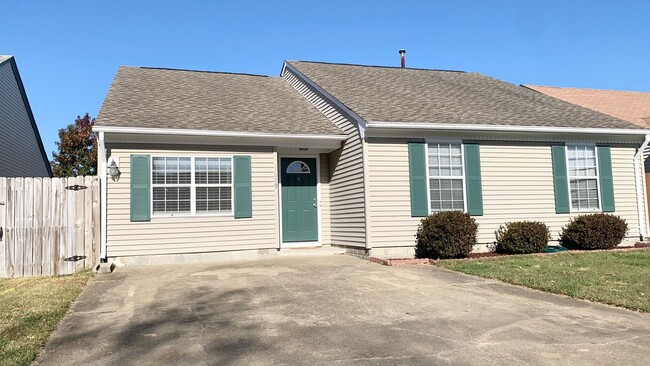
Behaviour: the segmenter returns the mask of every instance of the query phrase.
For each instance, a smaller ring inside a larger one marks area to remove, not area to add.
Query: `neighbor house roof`
[[[10,55],[0,55],[0,176],[13,176],[30,177],[53,176],[49,160],[44,148],[42,140],[14,57]],[[20,157],[20,164],[16,164],[16,157]]]
[[[97,118],[96,126],[180,129],[287,134],[336,135],[343,133],[282,78],[243,74],[123,66],[119,68]]]
[[[602,90],[579,88],[554,87],[546,86],[525,85],[526,87],[556,98],[616,117],[646,128],[650,127],[650,93],[646,92],[642,92],[611,90]]]
[[[640,127],[607,115],[541,94],[532,90],[473,72],[466,72],[371,66],[299,61],[287,61],[289,65],[318,85],[366,121],[375,122],[496,125],[515,126],[530,126],[639,129]]]

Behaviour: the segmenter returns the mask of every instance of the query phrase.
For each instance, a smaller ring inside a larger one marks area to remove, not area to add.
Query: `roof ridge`
[[[245,73],[237,72],[213,71],[207,70],[182,69],[178,68],[158,67],[138,66],[124,66],[122,67],[133,68],[145,69],[156,70],[179,71],[187,72],[206,73],[236,75],[262,77],[268,78],[272,76],[258,74]]]
[[[350,66],[365,67],[375,68],[398,69],[403,69],[399,66],[391,66],[373,65],[359,64],[345,63],[327,62],[319,61],[297,60],[285,60],[289,63],[294,62],[299,62],[319,64],[334,65]],[[471,72],[460,70],[453,70],[435,69],[417,68],[407,67],[404,69],[409,70],[429,71],[440,72],[444,72],[467,73],[471,73]]]

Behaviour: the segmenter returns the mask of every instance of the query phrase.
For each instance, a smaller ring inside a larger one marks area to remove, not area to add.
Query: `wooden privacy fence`
[[[0,178],[0,226],[2,230],[0,241],[0,276],[9,277],[21,277],[71,274],[91,267],[99,262],[100,222],[100,190],[99,178],[94,176],[63,178]]]

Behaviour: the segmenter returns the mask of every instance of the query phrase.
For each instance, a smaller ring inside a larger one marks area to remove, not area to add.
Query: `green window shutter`
[[[480,148],[478,144],[464,144],[465,173],[467,197],[467,212],[472,216],[483,216],[483,203],[481,178],[480,155]]]
[[[233,156],[234,176],[234,218],[252,218],[252,197],[251,156]]]
[[[150,181],[151,177],[150,170],[150,155],[130,155],[130,222],[150,221]]]
[[[552,153],[552,161],[553,177],[555,200],[555,205],[556,213],[561,214],[570,212],[570,204],[568,182],[566,160],[566,150],[564,145],[551,145]]]
[[[610,146],[597,146],[598,170],[602,209],[603,212],[615,212],[615,207],[614,190],[612,168]]]
[[[409,169],[410,194],[411,212],[411,217],[423,217],[429,215],[426,175],[426,143],[408,143]]]

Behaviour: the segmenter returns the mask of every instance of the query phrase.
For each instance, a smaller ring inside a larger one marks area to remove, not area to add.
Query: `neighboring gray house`
[[[569,219],[584,212],[609,212],[625,217],[630,228],[625,242],[629,244],[648,236],[640,150],[650,143],[648,129],[477,73],[286,61],[279,77],[136,67],[120,67],[93,128],[99,133],[99,175],[102,179],[103,211],[102,256],[133,263],[204,259],[225,255],[232,256],[267,254],[298,247],[333,247],[358,254],[413,256],[416,230],[422,217],[441,210],[462,210],[475,217],[479,225],[477,250],[486,250],[500,224],[516,220],[545,221],[554,236]],[[114,162],[122,172],[118,180],[105,180],[108,165]]]
[[[14,57],[0,55],[0,177],[48,177],[52,175],[50,166],[23,86]]]

